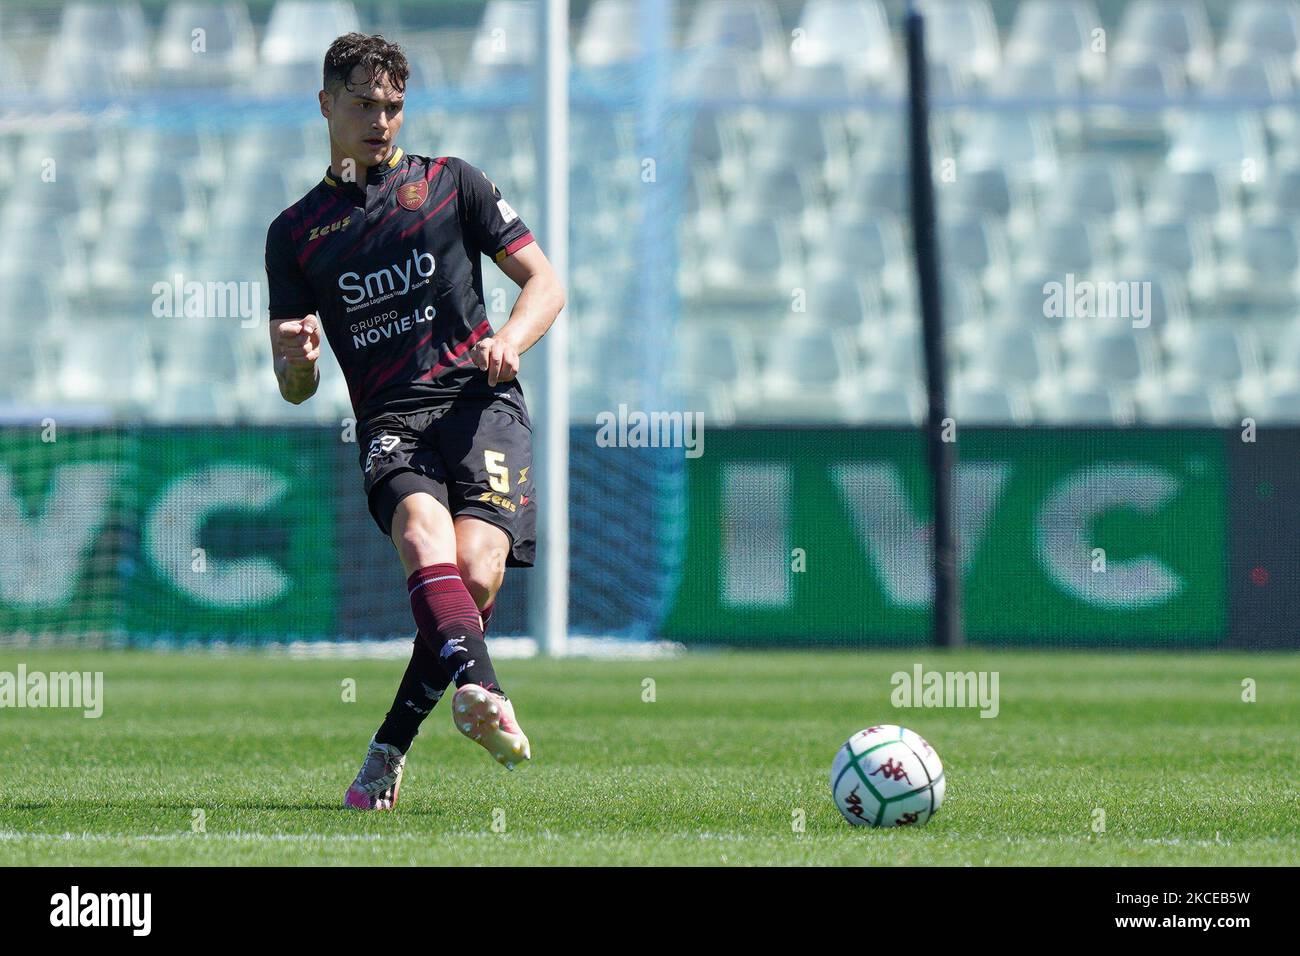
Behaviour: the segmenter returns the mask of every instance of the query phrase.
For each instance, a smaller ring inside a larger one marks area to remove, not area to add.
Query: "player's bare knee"
[[[457,562],[462,578],[475,602],[481,608],[492,602],[502,583],[505,569],[505,553],[503,549],[489,548],[462,548],[458,549]]]
[[[428,528],[417,522],[410,522],[395,537],[395,544],[404,565],[414,568],[424,567],[437,562],[436,536],[432,534]]]
[[[413,495],[403,499],[398,505],[392,523],[393,531],[392,540],[407,571],[434,564],[450,562],[453,547],[451,523],[438,513],[437,505],[421,500],[424,496]]]

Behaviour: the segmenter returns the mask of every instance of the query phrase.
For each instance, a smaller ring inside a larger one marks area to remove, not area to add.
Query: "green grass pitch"
[[[103,670],[105,711],[98,720],[67,710],[0,709],[0,864],[857,864],[1295,865],[1300,862],[1297,783],[1300,778],[1300,656],[961,652],[697,653],[663,661],[503,661],[498,668],[533,744],[533,765],[510,774],[452,729],[446,699],[428,719],[412,750],[399,806],[394,813],[349,813],[338,806],[405,665],[400,661],[296,660],[264,655],[46,651],[0,648],[0,671]],[[924,828],[877,831],[846,826],[829,799],[827,776],[836,748],[854,731],[877,722],[901,723],[927,736],[946,764],[948,798],[940,813]],[[936,670],[998,670],[1001,714],[985,720],[974,710],[893,708],[889,676],[918,662]],[[1257,702],[1242,702],[1244,678],[1257,681]],[[343,681],[355,679],[357,702],[343,701]],[[1105,811],[1105,832],[1093,832],[1096,809]],[[654,702],[643,701],[646,678],[654,679]]]

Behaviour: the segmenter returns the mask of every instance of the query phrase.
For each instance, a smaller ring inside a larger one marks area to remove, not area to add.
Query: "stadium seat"
[[[720,384],[736,390],[745,391],[751,388],[758,371],[753,342],[745,326],[738,323],[723,323],[703,324],[686,323],[679,328],[679,343],[673,350],[672,375],[677,384],[694,387],[710,384]]]
[[[1251,417],[1260,425],[1300,425],[1300,382],[1293,381],[1280,383],[1262,380],[1243,388],[1238,397],[1238,410],[1242,417]]]
[[[66,326],[70,316],[66,292],[59,283],[45,278],[40,273],[32,273],[22,282],[0,282],[0,331],[7,343],[13,343],[34,326],[43,329]]]
[[[1145,379],[1159,374],[1159,351],[1153,338],[1120,322],[1102,323],[1095,319],[1084,319],[1061,336],[1066,349],[1064,372],[1067,380],[1084,384],[1132,386]]]
[[[1293,94],[1293,85],[1290,62],[1279,55],[1232,50],[1226,51],[1207,87],[1207,93],[1224,97],[1287,99]],[[1264,116],[1268,129],[1280,136],[1295,137],[1297,121],[1293,110],[1285,106],[1266,109]]]
[[[117,134],[108,124],[71,124],[51,123],[48,129],[34,130],[22,138],[18,146],[17,167],[23,174],[40,178],[43,185],[50,175],[56,181],[77,179],[76,189],[90,191],[89,202],[97,201],[95,191],[112,185],[123,173]]]
[[[229,424],[238,417],[238,403],[234,400],[231,390],[218,384],[181,379],[171,381],[163,381],[156,397],[144,407],[145,417],[151,421],[163,423],[194,424]]]
[[[997,322],[1029,329],[1055,329],[1064,320],[1060,317],[1051,317],[1046,314],[1048,294],[1044,290],[1048,283],[1060,283],[1063,277],[1057,272],[1032,273],[1018,271],[1003,292],[996,300],[993,314]]]
[[[812,265],[814,273],[837,274],[844,269],[843,255],[847,254],[853,257],[858,274],[877,282],[885,293],[894,301],[910,301],[908,290],[914,280],[914,263],[905,246],[901,223],[890,215],[877,215],[873,217],[848,219],[832,224],[824,244],[819,243],[813,248],[828,251],[832,254],[813,256]]]
[[[575,50],[575,62],[583,68],[603,68],[635,61],[642,53],[640,34],[640,7],[637,0],[594,0],[587,12]]]
[[[851,219],[866,219],[885,211],[895,217],[910,215],[910,192],[908,172],[896,154],[879,165],[856,165],[849,180],[835,203],[836,214]],[[947,190],[938,192],[938,200],[941,204],[948,198]]]
[[[927,28],[926,36],[928,56],[934,61],[953,65],[967,78],[980,86],[988,85],[997,71],[1002,60],[1000,38],[987,0],[924,0],[923,6]]]
[[[960,171],[953,182],[936,182],[938,204],[946,213],[991,217],[1007,226],[1014,210],[1022,206],[1024,201],[1019,190],[1012,185],[1005,168],[993,166],[984,168]],[[908,197],[908,176],[900,173],[900,188],[903,193],[904,206]],[[900,208],[899,213],[908,211]]]
[[[795,107],[788,109],[774,107],[764,111],[761,130],[757,130],[747,164],[757,167],[785,166],[815,172],[823,183],[839,185],[848,174],[850,146],[848,130],[840,110]],[[815,66],[799,66],[787,71],[774,93],[783,98],[810,101],[810,107],[820,97],[836,96],[841,88],[846,96],[849,87],[834,85],[845,80],[844,70],[838,63]]]
[[[1148,220],[1163,220],[1183,216],[1205,218],[1218,235],[1234,236],[1241,226],[1237,196],[1225,183],[1226,178],[1218,170],[1205,168],[1175,169],[1162,166],[1156,168],[1148,185],[1144,214]]]
[[[20,61],[13,48],[0,35],[0,63],[6,64],[6,69],[0,71],[0,93],[7,94],[17,94],[27,92],[29,85],[29,79],[23,70],[16,68]]]
[[[1095,32],[1101,30],[1101,22],[1094,4],[1089,0],[1025,0],[1017,5],[1015,16],[1004,51],[1007,61],[1069,62],[1079,75],[1091,82],[1099,80],[1105,68],[1105,51],[1094,51]]]
[[[589,171],[602,179],[614,178],[611,174],[601,174],[601,166],[632,159],[639,174],[639,166],[634,162],[637,155],[637,136],[635,116],[628,111],[594,108],[573,110],[570,119],[571,165],[585,165]],[[494,120],[495,129],[490,131],[486,126],[480,126],[476,131],[480,141],[474,144],[476,149],[488,148],[489,132],[504,133],[513,151],[532,153],[533,146],[530,140],[532,123],[524,113],[500,113]]]
[[[878,0],[807,0],[801,11],[790,57],[796,66],[838,65],[863,80],[871,87],[882,89],[901,87],[893,40],[883,6]]]
[[[1188,290],[1195,300],[1210,301],[1215,293],[1217,275],[1212,237],[1208,225],[1201,222],[1178,219],[1146,221],[1138,229],[1124,251],[1121,268],[1132,273],[1167,272],[1186,277]]]
[[[924,418],[924,400],[920,389],[915,383],[883,380],[864,380],[859,384],[855,383],[849,393],[848,406],[853,420],[880,425],[919,425]]]
[[[1032,417],[1031,405],[1023,390],[1013,385],[1008,385],[978,373],[957,375],[952,386],[950,409],[953,417],[961,425],[1026,425]]]
[[[1151,383],[1136,390],[1136,421],[1141,424],[1160,425],[1199,425],[1210,426],[1231,424],[1233,419],[1233,402],[1230,389],[1214,389],[1192,383],[1161,381]]]
[[[1218,283],[1221,308],[1237,307],[1246,315],[1258,315],[1261,310],[1272,310],[1289,316],[1300,312],[1300,273],[1300,240],[1294,218],[1271,216],[1254,218],[1246,222],[1237,241],[1230,246],[1227,255],[1220,265]]]
[[[983,335],[989,320],[985,307],[985,296],[979,282],[955,270],[945,270],[942,277],[942,301],[945,325],[947,330],[951,347],[960,348],[967,342],[976,341]],[[896,305],[891,320],[905,326],[920,328],[919,306],[913,305],[911,314],[906,314],[904,306]],[[863,334],[870,334],[870,327],[866,327]]]
[[[469,84],[484,83],[494,76],[510,76],[528,73],[536,60],[537,46],[537,0],[487,0],[472,43],[464,80]]]
[[[701,287],[693,293],[705,301],[724,306],[785,307],[789,301],[791,292],[801,281],[802,254],[797,231],[790,222],[759,214],[750,214],[731,221],[729,225],[718,232],[702,237],[702,260],[697,271]]]
[[[126,177],[119,181],[110,196],[104,218],[107,223],[127,222],[152,213],[155,209],[165,211],[165,220],[173,226],[181,237],[188,240],[199,236],[207,227],[206,206],[203,200],[203,190],[193,181],[185,167],[178,164],[156,169],[149,178],[137,176]]]
[[[147,77],[150,64],[149,50],[150,42],[149,28],[139,5],[133,0],[117,0],[117,2],[72,2],[63,6],[58,33],[48,48],[41,90],[48,95],[102,95],[129,90]]]
[[[919,324],[892,324],[881,329],[873,330],[875,334],[865,344],[865,371],[869,381],[891,383],[899,381],[922,382],[925,373],[922,341]]]
[[[1170,146],[1166,163],[1172,171],[1215,170],[1240,181],[1248,163],[1252,168],[1256,178],[1263,179],[1267,173],[1268,150],[1266,134],[1259,116],[1237,112],[1203,112],[1191,115]]]
[[[973,122],[968,136],[961,149],[958,160],[958,170],[1005,168],[1015,180],[1024,183],[1046,183],[1054,181],[1057,168],[1057,149],[1051,126],[1041,119],[1025,112],[999,112],[982,114]]]
[[[760,166],[755,168],[736,192],[728,210],[728,218],[779,217],[796,221],[807,215],[816,220],[819,205],[817,187],[808,173],[796,167],[788,166]]]
[[[458,115],[448,121],[445,127],[437,132],[433,148],[436,155],[456,156],[465,159],[486,172],[490,178],[497,177],[502,181],[534,178],[536,169],[532,124],[525,110],[511,109],[483,111]]]
[[[704,0],[692,5],[685,43],[686,50],[694,52],[725,49],[745,51],[755,56],[762,72],[767,79],[776,78],[787,64],[787,41],[774,6],[767,0]]]
[[[59,399],[70,402],[110,403],[128,413],[137,413],[156,396],[157,382],[148,339],[141,321],[123,320],[113,321],[101,320],[81,323],[77,335],[60,337],[57,348],[58,360],[52,384]]]
[[[846,115],[846,122],[851,134],[854,167],[879,167],[892,164],[905,167],[909,134],[905,112],[901,109],[861,110]],[[955,124],[946,109],[932,112],[930,135],[932,155],[936,157],[951,157],[955,155],[956,143]]]
[[[323,53],[339,35],[360,30],[360,21],[352,4],[346,0],[276,0],[262,38],[260,51],[262,64],[268,65],[309,64],[315,68],[318,84]]]
[[[163,162],[182,170],[193,182],[204,189],[212,189],[229,173],[224,158],[221,141],[212,129],[200,123],[175,126],[146,126],[133,130],[123,143],[121,164],[124,169],[152,168]],[[317,179],[327,162],[321,157],[314,161]],[[120,182],[122,177],[114,176],[114,185]]]
[[[1221,46],[1223,56],[1240,55],[1255,56],[1280,55],[1290,59],[1300,50],[1300,7],[1290,0],[1234,0]]]
[[[1273,352],[1268,366],[1267,377],[1274,383],[1280,385],[1300,385],[1300,321],[1294,317],[1286,323],[1272,336],[1265,340],[1273,344]]]
[[[24,188],[13,191],[0,212],[0,221],[7,230],[25,229],[44,221],[57,222],[78,238],[89,238],[99,232],[103,222],[94,185],[76,175],[74,171],[60,166],[56,178],[47,182],[37,178]]]
[[[990,92],[997,98],[1032,99],[1045,97],[1067,100],[1078,97],[1082,90],[1077,62],[1078,57],[1034,58],[1023,55],[1019,59],[1010,60],[1003,65],[992,82]],[[1054,107],[1050,114],[1051,125],[1059,137],[1071,142],[1077,141],[1082,133],[1083,125],[1080,113],[1072,107]],[[1088,52],[1081,55],[1093,66],[1094,73],[1104,67],[1105,55]]]
[[[75,300],[87,293],[89,283],[85,247],[69,227],[39,213],[32,215],[33,207],[25,206],[27,218],[21,219],[16,216],[6,216],[2,224],[4,229],[17,228],[25,240],[0,251],[0,284],[29,281],[32,275],[42,276],[46,281],[55,283],[68,298]]]
[[[1039,213],[1043,217],[1066,216],[1104,217],[1110,221],[1112,235],[1130,234],[1137,224],[1137,203],[1131,175],[1125,163],[1103,156],[1079,155],[1061,162],[1059,181],[1043,184],[1039,197]]]
[[[1227,322],[1209,321],[1189,324],[1173,331],[1166,337],[1167,361],[1167,373],[1170,379],[1201,386],[1217,384],[1235,385],[1246,379],[1257,377],[1261,373],[1256,341],[1249,332]]]
[[[173,0],[168,5],[157,37],[156,54],[159,84],[173,88],[179,86],[213,86],[232,83],[251,73],[256,63],[256,45],[254,32],[245,4],[241,2],[206,3],[195,0]],[[198,29],[204,32],[196,37]]]
[[[1101,105],[1088,110],[1085,118],[1087,142],[1097,148],[1153,151],[1166,149],[1171,135],[1179,123],[1178,111],[1171,109],[1147,110],[1125,108],[1121,105]],[[1129,51],[1115,54],[1099,90],[1100,96],[1121,101],[1131,99],[1139,101],[1178,98],[1186,89],[1183,61],[1172,56],[1153,52]]]
[[[939,223],[938,237],[944,269],[968,273],[977,280],[985,291],[994,295],[999,294],[1005,287],[1009,278],[1008,254],[1004,229],[993,219],[956,213],[942,218]]]
[[[1026,272],[1043,273],[1055,271],[1062,281],[1066,273],[1073,273],[1079,278],[1093,278],[1110,270],[1112,255],[1110,234],[1103,221],[1076,214],[1072,216],[1059,212],[1044,218],[1039,222],[1032,233],[1026,236],[1017,261],[1017,268]]]
[[[127,309],[134,315],[142,318],[150,314],[154,295],[150,290],[155,282],[170,280],[173,275],[184,270],[174,229],[160,217],[147,210],[141,210],[134,218],[115,223],[113,231],[103,235],[95,245],[90,257],[89,270],[93,291],[101,306]]]
[[[1002,385],[1032,385],[1042,377],[1055,375],[1058,365],[1054,340],[1046,331],[1031,324],[1022,324],[1000,321],[985,328],[979,342],[965,343],[964,365],[970,372]]]
[[[879,324],[882,320],[882,308],[879,290],[875,283],[848,273],[811,278],[807,286],[804,318],[810,323],[828,330],[842,330],[855,334],[861,333],[865,324]]]
[[[1202,0],[1131,0],[1124,6],[1113,51],[1117,59],[1139,60],[1156,56],[1170,57],[1178,64],[1180,72],[1198,84],[1207,82],[1215,63],[1214,38]]]
[[[1129,425],[1133,419],[1131,403],[1125,395],[1113,388],[1095,384],[1076,384],[1065,382],[1052,382],[1041,385],[1034,402],[1038,417],[1043,423],[1059,425]]]
[[[236,384],[245,368],[240,352],[241,348],[259,348],[269,350],[270,346],[260,322],[256,328],[242,328],[236,317],[178,318],[151,319],[145,327],[156,344],[159,375],[168,383],[196,379],[206,382],[231,386]],[[258,340],[255,347],[241,341],[254,337]]]
[[[36,403],[48,398],[60,397],[51,380],[50,357],[42,339],[27,335],[11,334],[6,337],[6,347],[0,351],[0,401],[15,403]]]

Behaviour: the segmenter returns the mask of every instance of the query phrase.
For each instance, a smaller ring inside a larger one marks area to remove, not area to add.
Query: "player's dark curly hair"
[[[398,45],[388,41],[381,35],[369,35],[353,32],[338,37],[327,50],[324,60],[323,79],[325,90],[335,90],[340,87],[353,91],[349,80],[355,68],[360,65],[370,80],[385,74],[393,88],[404,93],[410,70],[406,56]]]

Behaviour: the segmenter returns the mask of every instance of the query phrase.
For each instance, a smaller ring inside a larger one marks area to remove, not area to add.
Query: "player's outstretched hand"
[[[285,321],[279,324],[277,342],[280,352],[289,366],[310,368],[320,356],[320,332],[315,317],[309,315],[300,320]]]
[[[520,360],[517,350],[507,342],[490,337],[481,340],[472,347],[470,356],[475,365],[488,373],[488,385],[495,387],[498,383],[513,381],[518,373]]]

